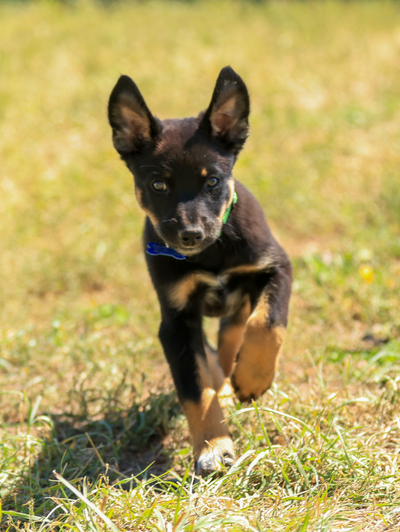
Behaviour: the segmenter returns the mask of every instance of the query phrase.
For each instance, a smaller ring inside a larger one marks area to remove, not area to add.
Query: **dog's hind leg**
[[[208,367],[212,377],[213,387],[218,395],[220,406],[225,407],[231,406],[235,403],[233,401],[234,391],[230,382],[230,379],[225,377],[224,373],[220,364],[218,352],[213,349],[208,343],[206,339],[204,341]]]
[[[212,383],[214,390],[218,392],[223,386],[225,381],[225,376],[220,363],[219,359],[218,352],[213,349],[208,343],[206,338],[204,338],[204,347],[206,355],[208,368],[212,379]]]
[[[248,297],[246,297],[238,311],[233,315],[229,317],[221,319],[218,337],[218,352],[221,366],[223,370],[225,377],[230,377],[232,372],[235,360],[238,353],[243,342],[246,329],[246,324],[251,312],[250,305],[250,301]]]

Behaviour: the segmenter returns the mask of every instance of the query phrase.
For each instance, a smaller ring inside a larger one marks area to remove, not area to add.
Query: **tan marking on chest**
[[[238,289],[227,294],[225,302],[225,316],[229,316],[235,313],[238,307],[239,309],[241,302],[243,299],[243,294],[242,290]]]
[[[201,283],[213,287],[219,287],[219,282],[217,277],[211,274],[204,272],[196,272],[186,276],[180,281],[177,282],[170,290],[168,296],[170,302],[176,309],[181,310],[185,307],[190,297]]]
[[[228,281],[231,275],[235,275],[246,274],[260,271],[274,265],[275,261],[273,254],[271,253],[254,264],[243,265],[228,269],[218,276],[202,271],[189,274],[173,285],[168,294],[168,298],[173,307],[179,310],[184,309],[190,297],[198,287],[200,283],[208,285],[211,289],[206,295],[205,301],[211,305],[218,301],[218,296],[212,289],[222,288]],[[227,295],[227,299],[226,303],[229,313],[233,312],[243,294],[239,291],[235,291]]]
[[[274,253],[270,252],[255,263],[253,264],[246,264],[231,268],[225,270],[221,276],[220,275],[221,279],[225,281],[227,279],[232,275],[236,275],[252,273],[256,273],[274,266],[276,263],[276,258]]]

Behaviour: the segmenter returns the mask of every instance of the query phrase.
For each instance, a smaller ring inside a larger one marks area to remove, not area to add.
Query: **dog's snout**
[[[179,231],[179,238],[183,246],[189,247],[194,246],[198,244],[203,240],[204,234],[200,227],[190,227]]]

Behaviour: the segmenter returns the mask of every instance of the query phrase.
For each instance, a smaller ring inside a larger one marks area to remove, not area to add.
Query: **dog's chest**
[[[257,285],[257,280],[262,276],[265,285],[265,277],[275,264],[275,256],[270,252],[251,264],[245,264],[224,270],[221,274],[217,275],[203,270],[194,271],[185,275],[169,287],[167,295],[170,305],[176,309],[182,311],[190,304],[197,304],[202,306],[203,314],[210,316],[228,316],[234,314],[240,307],[247,292]]]
[[[243,291],[239,283],[232,284],[232,278],[228,274],[216,275],[203,271],[198,271],[185,276],[183,279],[175,283],[168,292],[169,300],[172,306],[178,310],[182,310],[190,303],[196,303],[202,306],[203,314],[209,316],[225,316],[232,315],[240,306],[243,296]]]
[[[213,317],[228,316],[232,315],[240,308],[243,297],[243,290],[239,287],[232,289],[224,280],[220,280],[220,286],[207,286],[202,302],[203,304],[203,313],[204,315]]]

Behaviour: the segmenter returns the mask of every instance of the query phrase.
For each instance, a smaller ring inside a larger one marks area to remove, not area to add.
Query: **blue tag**
[[[149,242],[147,246],[146,252],[151,255],[156,256],[154,255],[159,255],[170,256],[178,260],[183,260],[187,257],[171,248],[168,247],[164,245],[153,242]]]

